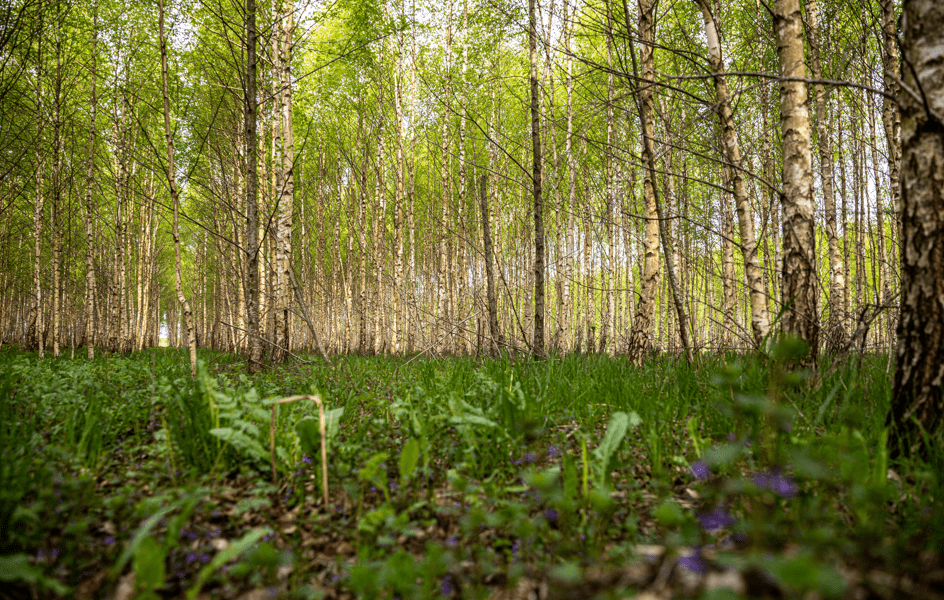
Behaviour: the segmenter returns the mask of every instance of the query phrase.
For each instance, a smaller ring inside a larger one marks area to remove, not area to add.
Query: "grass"
[[[338,357],[332,366],[297,363],[248,378],[236,356],[203,351],[196,381],[178,349],[155,349],[129,356],[53,361],[9,350],[0,353],[0,582],[0,597],[99,597],[125,590],[143,598],[231,598],[255,589],[288,598],[500,598],[545,588],[550,597],[625,598],[642,591],[664,597],[932,597],[943,594],[944,511],[941,506],[944,452],[908,462],[890,463],[885,422],[890,396],[887,357],[875,355],[839,369],[814,386],[809,374],[788,369],[794,349],[782,344],[767,358],[702,356],[694,367],[663,355],[638,368],[603,356],[568,356],[539,363],[526,360],[424,359]],[[287,404],[279,409],[275,440],[278,487],[272,486],[269,429],[272,403],[285,396],[320,393],[328,411],[329,506],[323,506],[315,411],[310,402]]]

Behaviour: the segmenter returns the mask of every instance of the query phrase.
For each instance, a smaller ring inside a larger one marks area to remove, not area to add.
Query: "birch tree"
[[[944,211],[944,67],[941,62],[941,50],[944,46],[944,5],[936,0],[904,0],[902,60],[908,67],[904,69],[898,97],[901,114],[902,158],[901,182],[902,222],[902,290],[898,334],[897,359],[890,417],[892,451],[906,455],[912,453],[927,439],[933,444],[940,433],[944,411],[944,303]]]
[[[815,265],[815,237],[813,199],[813,179],[811,161],[811,136],[806,77],[805,56],[799,0],[775,0],[773,17],[780,71],[780,107],[783,144],[782,202],[784,238],[783,242],[782,291],[785,310],[782,320],[783,332],[805,341],[809,346],[809,360],[815,363],[818,350],[819,337],[818,298],[819,293]]]
[[[176,296],[184,315],[184,325],[187,335],[191,373],[191,377],[196,377],[197,349],[197,339],[194,328],[194,319],[190,304],[183,290],[181,251],[179,227],[179,190],[175,171],[174,142],[171,129],[168,72],[167,41],[165,31],[165,11],[164,0],[158,0],[159,14],[159,31],[162,83],[163,121],[167,158],[165,172],[172,204],[172,233],[174,248],[174,261]]]

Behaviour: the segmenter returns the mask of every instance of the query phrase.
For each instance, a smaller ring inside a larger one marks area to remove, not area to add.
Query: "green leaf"
[[[419,442],[415,439],[410,438],[404,445],[401,451],[399,459],[399,465],[400,477],[402,481],[408,480],[413,474],[418,464],[420,451]]]
[[[153,537],[147,536],[138,547],[134,555],[133,566],[136,584],[139,588],[145,591],[152,591],[162,586],[165,578],[165,548]]]
[[[329,440],[333,439],[339,432],[340,428],[340,419],[343,415],[344,411],[344,407],[339,407],[325,412],[326,430],[326,438]]]
[[[574,499],[577,497],[578,485],[578,478],[577,469],[573,458],[568,452],[564,457],[564,466],[563,477],[565,498]]]
[[[641,422],[640,417],[634,412],[629,414],[622,412],[617,412],[612,415],[602,442],[593,452],[597,476],[604,484],[608,479],[609,463],[621,444],[629,429],[637,427]]]
[[[54,578],[45,577],[42,570],[29,564],[29,556],[23,553],[6,556],[0,556],[0,582],[14,582],[19,581],[51,590],[60,596],[69,593],[69,588]]]
[[[681,524],[684,520],[684,514],[680,506],[675,502],[671,500],[665,500],[656,510],[653,515],[660,524],[665,527],[673,527]]]
[[[238,540],[232,543],[225,549],[219,553],[206,565],[200,570],[195,584],[186,593],[187,600],[194,600],[199,593],[202,586],[212,575],[217,570],[227,562],[237,557],[251,547],[260,539],[271,531],[269,528],[259,528],[251,531]]]
[[[386,521],[387,517],[394,515],[395,513],[394,509],[389,504],[384,504],[379,507],[366,513],[359,521],[357,525],[357,530],[369,533],[373,533]]]
[[[743,444],[733,443],[721,444],[723,445],[714,446],[706,450],[702,458],[710,467],[716,467],[731,464],[744,450]]]
[[[582,579],[583,573],[579,565],[573,562],[568,562],[555,566],[550,570],[550,577],[565,584],[578,584]]]
[[[8,582],[21,581],[30,584],[35,584],[42,576],[42,572],[38,569],[29,564],[29,560],[26,554],[21,553],[9,556],[0,556],[0,581]]]
[[[299,420],[295,425],[295,429],[302,451],[310,457],[315,457],[320,456],[320,432],[319,423],[317,419],[310,417],[306,417]]]
[[[155,527],[160,520],[170,512],[197,500],[203,493],[197,492],[175,502],[168,506],[159,510],[144,521],[137,531],[129,544],[125,547],[114,568],[114,572],[116,576],[121,574],[128,562],[136,552],[138,548],[149,536],[150,531]]]

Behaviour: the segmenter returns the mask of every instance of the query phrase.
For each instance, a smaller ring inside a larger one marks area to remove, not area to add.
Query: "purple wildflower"
[[[210,560],[210,555],[205,553],[199,557],[200,562],[205,564],[209,562]]]
[[[305,463],[310,465],[312,462],[311,458],[307,456],[304,456],[302,460]]]
[[[187,554],[186,558],[186,562],[189,563],[195,562],[198,558],[198,556],[196,552],[191,552]]]
[[[109,536],[104,539],[104,545],[109,546],[115,543],[115,537],[111,536]]]
[[[532,452],[526,452],[523,458],[525,462],[529,464],[535,462],[537,458],[536,454]]]
[[[788,499],[795,497],[798,493],[798,487],[794,480],[790,477],[782,475],[777,470],[769,472],[763,472],[755,474],[752,479],[757,488],[770,490],[783,498]]]
[[[710,531],[727,527],[734,524],[735,520],[731,515],[720,509],[717,509],[709,512],[700,514],[698,517],[699,522],[704,529]]]
[[[770,489],[785,499],[789,499],[795,497],[798,492],[798,487],[791,477],[778,476],[771,482]]]
[[[682,567],[693,573],[700,574],[705,573],[708,569],[708,565],[702,557],[698,548],[696,548],[694,552],[690,555],[678,558],[677,564]]]
[[[765,489],[769,488],[769,482],[771,478],[769,474],[764,472],[753,475],[752,479],[754,483],[758,488]]]
[[[551,458],[556,458],[561,456],[561,452],[560,451],[557,447],[552,445],[548,447],[547,451],[547,455]]]
[[[446,596],[450,596],[453,594],[454,590],[451,580],[451,576],[448,574],[446,574],[441,583],[440,588],[442,595]]]
[[[691,471],[693,476],[698,480],[703,480],[709,477],[710,473],[710,469],[706,462],[702,461],[695,461],[691,466]]]
[[[708,566],[702,555],[702,545],[694,545],[691,549],[691,553],[685,556],[680,557],[677,562],[679,565],[695,573],[701,573],[706,571]]]
[[[453,535],[446,540],[446,546],[450,548],[456,548],[458,545],[458,536],[454,535]]]
[[[549,508],[544,511],[545,518],[549,521],[554,522],[559,519],[559,514],[557,510],[553,508]]]

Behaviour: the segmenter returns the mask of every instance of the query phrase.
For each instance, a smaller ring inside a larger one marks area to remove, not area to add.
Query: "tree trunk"
[[[246,162],[245,180],[245,221],[247,264],[246,283],[246,305],[249,352],[248,369],[249,373],[261,371],[262,347],[260,335],[260,286],[259,263],[260,246],[258,236],[259,227],[257,165],[258,161],[257,104],[256,0],[246,0],[245,27],[245,40],[246,56],[243,97],[244,113],[244,142]]]
[[[842,257],[839,245],[836,221],[836,211],[834,194],[833,153],[830,137],[826,100],[827,96],[822,84],[815,84],[814,88],[817,142],[819,152],[825,215],[825,227],[827,239],[830,281],[828,330],[826,334],[826,347],[828,351],[834,352],[844,347],[848,336],[844,326],[845,319],[843,297],[845,286]],[[821,45],[819,25],[819,13],[817,0],[807,0],[807,23],[810,45],[812,78],[823,79],[821,61]]]
[[[42,235],[44,219],[44,210],[45,198],[43,192],[43,163],[41,151],[43,126],[42,117],[42,89],[40,76],[42,72],[42,35],[37,37],[36,94],[36,158],[35,185],[33,211],[33,232],[34,236],[33,269],[33,302],[29,319],[29,346],[38,349],[38,355],[40,359],[44,358],[45,342],[43,300],[41,276]],[[39,16],[39,30],[42,31],[42,19],[43,11],[40,4]]]
[[[566,244],[565,271],[562,289],[562,309],[566,314],[561,317],[562,330],[562,349],[566,351],[573,350],[576,327],[577,314],[572,305],[574,296],[572,292],[574,279],[575,247],[574,235],[576,206],[576,181],[577,167],[573,144],[573,123],[574,119],[573,90],[574,86],[573,69],[572,39],[573,21],[579,9],[574,5],[572,16],[568,19],[569,2],[565,2],[564,30],[566,65],[567,122],[565,140],[565,151],[568,175],[568,207],[566,225]]]
[[[276,246],[276,268],[275,328],[274,345],[271,354],[273,362],[281,362],[290,350],[290,306],[292,302],[292,289],[290,281],[290,274],[292,267],[292,236],[294,197],[294,142],[291,62],[294,48],[294,6],[287,0],[282,0],[281,27],[277,37],[282,41],[279,45],[279,130],[281,165],[276,165],[276,169],[280,169],[277,209]]]
[[[940,53],[944,43],[944,6],[937,0],[905,0],[904,5],[902,57],[910,67],[904,70],[902,90],[899,95],[902,123],[901,199],[902,203],[902,292],[898,334],[897,367],[894,378],[892,406],[889,422],[892,426],[891,451],[907,455],[922,446],[923,432],[931,445],[941,429],[944,382],[944,308],[940,300],[944,295],[944,191],[944,72],[941,68]]]
[[[480,177],[480,199],[481,217],[486,278],[487,296],[487,307],[490,338],[489,349],[489,354],[495,356],[500,350],[504,340],[499,329],[497,298],[494,277],[493,242],[491,236],[488,197],[488,173],[483,173]]]
[[[736,279],[734,261],[734,232],[733,219],[728,200],[728,194],[726,190],[719,196],[719,207],[722,214],[723,229],[721,237],[722,255],[722,278],[723,312],[721,334],[719,345],[722,352],[731,347],[737,327],[735,313]],[[729,168],[725,165],[722,169],[725,189],[730,189],[731,180]]]
[[[901,127],[901,117],[898,106],[891,97],[883,96],[883,123],[885,128],[888,157],[890,192],[897,216],[901,212],[900,165],[902,152]],[[893,97],[900,93],[897,82],[899,67],[897,28],[894,0],[880,0],[882,15],[882,25],[884,85],[884,91]]]
[[[52,255],[53,284],[52,289],[52,335],[53,357],[60,358],[60,340],[62,293],[62,274],[60,218],[62,183],[61,179],[62,161],[62,52],[60,3],[56,2],[56,13],[55,54],[56,65],[54,89],[53,139],[52,196],[50,236]]]
[[[530,100],[532,155],[532,187],[534,230],[534,311],[532,349],[536,358],[541,359],[545,358],[544,329],[544,298],[545,259],[542,186],[543,166],[543,159],[540,130],[540,101],[538,85],[537,42],[536,0],[529,0],[529,44],[530,66]]]
[[[780,94],[781,128],[783,139],[783,187],[782,198],[784,235],[783,244],[783,282],[782,291],[785,310],[782,320],[782,328],[785,334],[799,338],[809,345],[808,364],[815,364],[818,351],[819,327],[817,306],[818,284],[815,269],[815,248],[812,169],[811,164],[811,135],[808,105],[804,48],[799,0],[776,0],[774,7],[774,27],[777,39],[777,51],[781,71]]]
[[[707,0],[699,0],[709,49],[709,62],[714,78],[723,147],[724,157],[730,168],[729,173],[737,211],[746,281],[748,286],[751,309],[751,324],[755,344],[760,344],[769,331],[769,319],[766,292],[763,280],[763,271],[757,253],[757,246],[754,228],[754,216],[745,186],[741,151],[735,129],[727,81],[724,75],[725,67],[720,43],[717,23],[710,10],[710,6]]]
[[[174,246],[175,276],[175,281],[177,300],[183,311],[185,331],[184,339],[188,341],[191,376],[196,378],[196,366],[197,356],[193,314],[189,303],[183,291],[181,251],[179,229],[179,193],[176,175],[174,157],[174,145],[170,123],[170,104],[169,100],[167,46],[165,31],[165,21],[164,0],[158,0],[159,12],[159,27],[162,81],[163,121],[167,156],[166,175],[172,202],[172,234]]]
[[[660,227],[655,195],[656,180],[651,156],[643,156],[647,167],[644,172],[645,230],[643,241],[645,257],[640,297],[634,318],[628,346],[628,359],[638,365],[652,349],[650,333],[660,275],[659,236]],[[649,0],[639,0],[639,63],[640,78],[637,90],[643,142],[643,153],[651,152],[651,144],[646,142],[653,137],[653,87],[654,77],[653,44],[655,30],[654,17],[654,7]],[[627,13],[627,27],[631,29]]]

